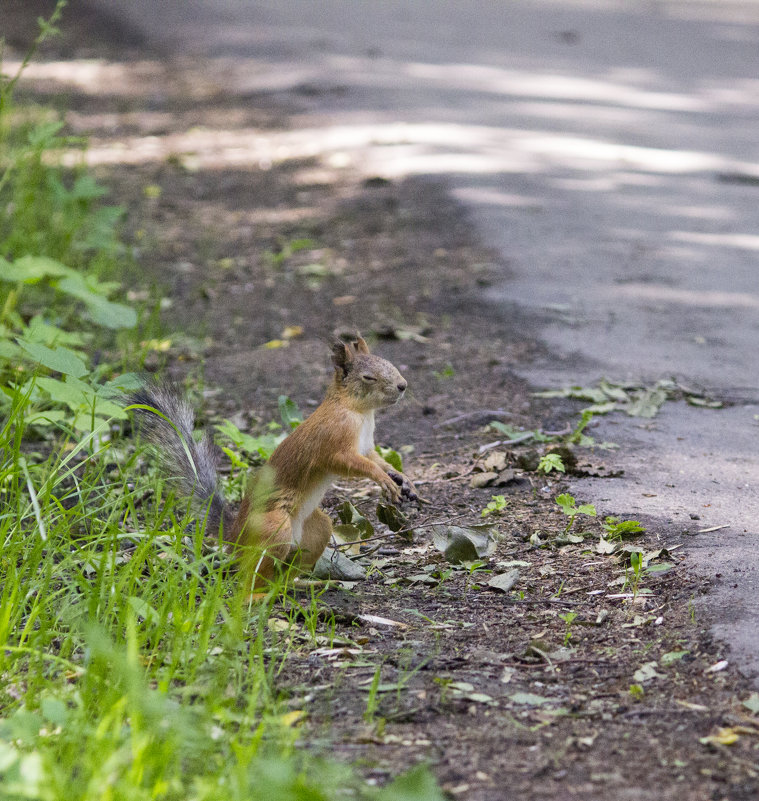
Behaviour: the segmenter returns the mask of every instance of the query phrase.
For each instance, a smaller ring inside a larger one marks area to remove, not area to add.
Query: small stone
[[[495,480],[499,478],[499,474],[495,472],[491,471],[475,474],[470,481],[470,487],[475,489],[490,486]]]
[[[507,468],[499,473],[496,480],[493,483],[494,485],[499,487],[506,486],[515,481],[516,477],[515,471],[511,468]]]
[[[487,455],[487,456],[481,463],[483,470],[487,472],[491,471],[500,472],[506,468],[507,464],[507,454],[502,451],[493,451]]]

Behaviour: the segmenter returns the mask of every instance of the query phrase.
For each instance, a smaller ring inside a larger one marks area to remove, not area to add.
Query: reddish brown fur
[[[328,478],[333,475],[348,478],[370,478],[378,484],[394,499],[399,499],[402,490],[389,474],[397,472],[374,451],[373,440],[365,455],[360,452],[362,426],[373,432],[373,410],[395,403],[402,395],[407,384],[395,367],[384,359],[371,355],[364,340],[359,337],[356,342],[349,344],[339,343],[333,348],[334,378],[321,405],[277,447],[269,462],[274,471],[274,492],[264,514],[258,518],[251,516],[252,502],[249,493],[241,505],[233,529],[239,545],[246,546],[257,557],[249,559],[254,573],[254,588],[273,577],[276,562],[297,560],[299,565],[311,568],[328,544],[332,532],[330,518],[318,508]],[[302,532],[299,544],[293,542],[293,527],[301,508],[314,510],[302,520]],[[413,486],[407,477],[400,475],[406,486],[413,492]]]

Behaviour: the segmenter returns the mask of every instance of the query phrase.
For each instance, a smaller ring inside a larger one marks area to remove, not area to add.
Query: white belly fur
[[[333,475],[328,475],[324,480],[317,485],[292,517],[291,526],[292,540],[295,545],[300,545],[303,533],[303,523],[313,512],[319,505],[324,495],[329,488],[336,477]]]
[[[370,411],[364,415],[359,434],[359,453],[365,456],[372,452],[375,448],[374,441],[374,429],[375,427],[374,412]]]
[[[291,524],[292,540],[295,545],[300,545],[302,539],[304,522],[320,504],[326,492],[337,476],[329,475],[315,487],[297,511],[293,514]],[[374,430],[375,424],[373,411],[364,415],[359,433],[358,449],[362,455],[366,455],[374,450]]]

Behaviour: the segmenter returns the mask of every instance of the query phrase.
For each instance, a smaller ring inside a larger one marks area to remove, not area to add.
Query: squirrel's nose
[[[397,387],[398,391],[402,393],[406,390],[407,386],[407,382],[405,380],[401,380],[403,381],[398,382]]]

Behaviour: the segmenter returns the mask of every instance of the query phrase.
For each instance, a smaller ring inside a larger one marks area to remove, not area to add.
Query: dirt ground
[[[566,520],[554,500],[562,481],[535,473],[535,457],[552,444],[529,442],[484,448],[506,437],[488,426],[493,419],[517,428],[569,433],[577,423],[580,404],[537,399],[515,373],[520,364],[545,354],[529,319],[489,320],[482,314],[477,291],[509,269],[478,243],[466,219],[440,182],[365,180],[315,160],[207,168],[171,148],[172,136],[196,126],[286,128],[289,111],[270,96],[228,97],[218,88],[198,89],[203,66],[174,63],[147,66],[139,41],[100,18],[96,45],[81,28],[82,5],[67,16],[63,36],[42,58],[102,58],[122,65],[125,80],[107,92],[55,85],[41,78],[23,83],[23,94],[66,107],[70,132],[88,134],[97,148],[136,132],[157,137],[162,157],[95,168],[126,212],[126,237],[134,245],[134,266],[127,278],[131,298],[140,300],[155,286],[166,299],[160,318],[172,346],[147,362],[206,390],[202,415],[207,423],[226,416],[254,434],[277,415],[277,396],[287,394],[307,412],[319,399],[329,377],[328,336],[358,329],[409,379],[410,398],[378,419],[377,441],[404,453],[406,471],[430,503],[408,511],[413,537],[384,534],[361,560],[370,571],[366,581],[324,591],[318,649],[306,637],[277,686],[292,708],[307,710],[301,746],[345,759],[378,784],[418,762],[428,762],[450,796],[478,801],[501,799],[754,799],[759,792],[759,721],[740,702],[749,695],[748,681],[720,663],[724,655],[693,603],[707,588],[683,566],[676,548],[690,532],[653,527],[634,542],[649,551],[667,549],[649,564],[671,564],[667,572],[643,572],[636,586],[626,553],[598,554],[600,520],[577,521],[575,542],[563,536]],[[430,524],[476,525],[492,496],[503,494],[508,505],[486,519],[496,529],[496,551],[470,567],[452,566],[433,544]],[[577,447],[578,469],[611,476],[624,467],[624,453]],[[346,498],[373,519],[374,490],[346,483],[327,497],[332,514]],[[29,32],[30,3],[10,3],[4,23],[10,47],[18,46]],[[503,486],[471,487],[492,454],[500,454]],[[509,571],[519,571],[512,589],[503,593],[487,581]],[[129,78],[147,68],[151,79]]]

